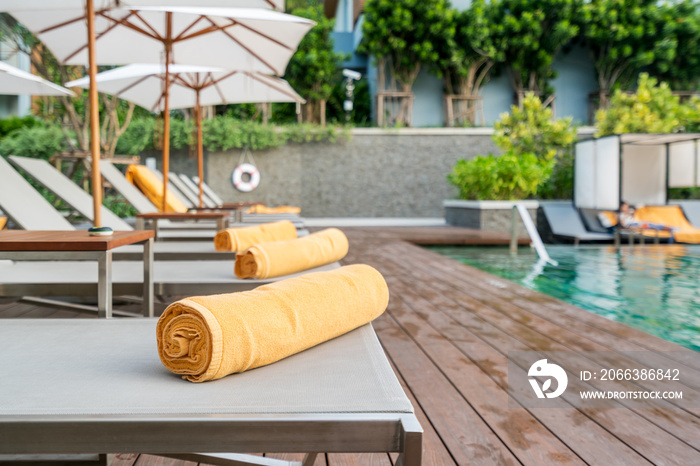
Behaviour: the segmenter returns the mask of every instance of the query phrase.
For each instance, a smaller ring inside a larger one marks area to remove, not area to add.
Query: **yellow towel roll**
[[[282,276],[306,270],[331,263],[340,260],[347,254],[349,247],[348,241],[343,232],[335,228],[328,228],[304,237],[290,240],[264,243],[253,246],[237,254],[234,271],[238,278],[250,278],[259,279]]]
[[[236,228],[229,228],[217,233],[214,238],[215,249],[218,251],[242,251],[254,245],[266,242],[282,241],[297,238],[297,229],[291,221],[280,221],[253,226]]]
[[[261,204],[257,204],[253,206],[246,210],[246,213],[251,214],[276,214],[283,213],[294,214],[298,214],[302,211],[299,207],[293,206],[288,206],[268,207]]]
[[[132,165],[127,166],[125,177],[133,184],[162,212],[163,186],[163,182],[149,169],[143,165]],[[187,212],[187,208],[169,189],[167,192],[166,212],[175,212],[182,213]]]
[[[346,333],[371,321],[383,313],[388,304],[389,294],[386,283],[379,272],[367,265],[350,265],[331,271],[313,273],[265,285],[245,292],[188,298],[171,304],[157,322],[157,345],[160,359],[167,369],[193,382],[204,382],[272,363]]]

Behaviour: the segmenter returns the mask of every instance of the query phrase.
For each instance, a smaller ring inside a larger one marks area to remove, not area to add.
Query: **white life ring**
[[[235,168],[232,175],[232,183],[236,189],[242,192],[250,192],[258,187],[260,180],[260,173],[256,167],[249,163],[242,163]],[[244,173],[248,175],[249,179],[247,182],[243,180]]]

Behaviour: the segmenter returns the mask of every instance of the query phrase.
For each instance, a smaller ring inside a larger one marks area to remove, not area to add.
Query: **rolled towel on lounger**
[[[229,228],[222,231],[218,232],[214,238],[215,249],[218,251],[242,251],[254,245],[266,242],[282,241],[297,238],[297,230],[293,223],[289,221],[280,221],[253,226],[236,228]]]
[[[371,321],[383,313],[388,304],[389,292],[382,275],[371,266],[358,264],[339,268],[332,271],[313,273],[265,285],[245,292],[188,298],[171,304],[157,322],[157,347],[161,361],[168,370],[194,382],[204,382],[272,363],[346,333]]]
[[[234,267],[234,272],[238,278],[248,278],[261,279],[281,276],[299,272],[340,260],[347,254],[349,246],[348,241],[343,232],[335,228],[328,228],[304,237],[290,240],[264,243],[258,244],[238,253]]]
[[[246,214],[298,214],[302,211],[299,207],[293,206],[286,206],[268,207],[261,204],[257,204],[246,210]]]

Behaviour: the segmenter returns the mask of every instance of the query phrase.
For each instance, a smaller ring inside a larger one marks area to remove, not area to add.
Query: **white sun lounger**
[[[55,230],[66,231],[76,229],[18,173],[0,156],[0,207],[15,224],[24,230]],[[235,253],[219,252],[215,251],[212,240],[201,233],[196,231],[191,234],[195,237],[199,236],[204,241],[166,242],[157,242],[154,246],[154,257],[158,260],[235,260]],[[114,250],[114,259],[127,260],[140,260],[142,253],[141,247],[135,246],[127,246]],[[86,195],[92,198],[81,190],[79,197]],[[129,225],[125,225],[127,231],[132,229]]]
[[[5,376],[0,378],[0,454],[151,453],[222,465],[256,464],[298,466],[302,464],[231,453],[278,452],[399,452],[397,466],[421,466],[422,431],[412,407],[391,368],[371,325],[366,325],[347,334],[273,364],[211,382],[194,385],[168,372],[160,363],[155,344],[155,319],[125,319],[105,321],[82,319],[57,320],[6,320],[0,328]],[[315,454],[310,453],[303,465],[312,465]]]

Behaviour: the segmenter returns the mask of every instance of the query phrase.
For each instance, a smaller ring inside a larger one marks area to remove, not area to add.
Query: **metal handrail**
[[[517,221],[518,213],[522,220],[529,237],[540,259],[552,265],[558,265],[558,263],[551,258],[548,253],[532,219],[524,204],[518,203],[513,206],[511,221],[511,236],[510,247],[511,253],[516,254],[517,252]]]

